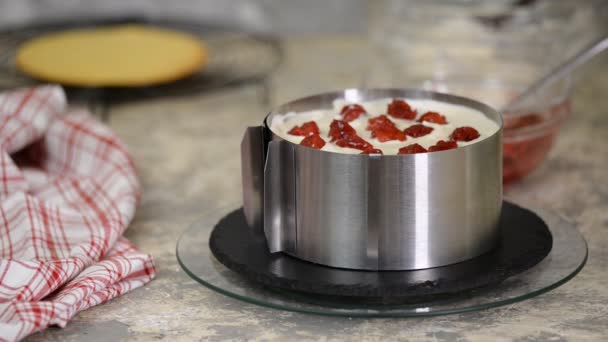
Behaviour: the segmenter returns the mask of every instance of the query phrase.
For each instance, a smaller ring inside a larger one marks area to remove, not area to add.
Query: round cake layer
[[[207,60],[207,53],[204,44],[194,36],[180,31],[154,27],[135,25],[121,25],[97,28],[77,29],[43,35],[28,41],[19,48],[16,58],[17,67],[32,77],[62,84],[78,86],[142,86],[158,84],[173,81],[188,76],[201,69]]]

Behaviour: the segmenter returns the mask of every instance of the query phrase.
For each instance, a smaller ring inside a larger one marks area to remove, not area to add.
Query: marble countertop
[[[157,278],[144,287],[104,304],[80,313],[64,329],[52,328],[32,336],[28,340],[86,340],[90,341],[153,340],[181,341],[202,340],[342,340],[423,340],[434,341],[505,340],[527,341],[608,340],[608,152],[608,56],[604,55],[582,70],[574,98],[574,115],[567,121],[548,160],[527,179],[506,189],[505,196],[517,203],[552,209],[573,221],[589,242],[589,261],[577,277],[557,289],[527,301],[480,312],[416,319],[363,319],[324,317],[280,311],[241,302],[209,290],[188,277],[178,266],[175,254],[176,240],[189,224],[201,217],[219,218],[225,209],[239,205],[241,199],[239,144],[245,127],[260,123],[269,106],[260,100],[260,87],[250,86],[204,94],[150,100],[110,107],[110,125],[125,141],[134,157],[145,191],[140,207],[126,237],[154,256],[158,271]],[[286,62],[270,81],[271,105],[310,93],[359,85],[365,65],[364,58],[339,58],[356,56],[363,43],[355,38],[300,38],[290,39],[286,44]]]

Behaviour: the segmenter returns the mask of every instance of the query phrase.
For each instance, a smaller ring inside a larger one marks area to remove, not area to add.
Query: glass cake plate
[[[249,280],[229,269],[215,259],[209,247],[209,238],[214,226],[221,217],[233,209],[226,208],[226,211],[216,211],[208,213],[191,225],[178,240],[176,253],[179,264],[189,276],[206,287],[233,298],[247,302],[272,308],[304,313],[334,316],[363,317],[408,317],[441,315],[468,312],[491,308],[514,303],[537,296],[558,287],[574,277],[583,267],[587,259],[587,243],[574,225],[559,215],[547,210],[539,209],[532,210],[546,222],[553,236],[553,247],[548,256],[531,269],[507,279],[498,285],[436,300],[411,304],[380,304],[376,302],[356,302],[338,297],[322,296],[265,287]]]

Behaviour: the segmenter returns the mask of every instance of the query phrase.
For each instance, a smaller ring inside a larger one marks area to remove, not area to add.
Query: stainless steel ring
[[[483,254],[495,246],[502,199],[502,118],[495,110],[484,104],[467,98],[425,91],[402,89],[347,89],[343,91],[326,93],[295,100],[279,107],[267,116],[265,123],[277,114],[331,108],[335,99],[359,102],[385,98],[430,99],[477,109],[501,127],[495,134],[478,142],[452,150],[422,154],[376,156],[343,154],[316,150],[286,141],[271,132],[266,124],[248,129],[242,145],[242,163],[245,213],[252,228],[264,231],[271,252],[283,252],[308,261],[334,267],[369,270],[401,270],[429,268],[460,262]]]

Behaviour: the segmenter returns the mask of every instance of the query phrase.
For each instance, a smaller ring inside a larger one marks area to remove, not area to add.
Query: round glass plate
[[[553,236],[553,247],[549,255],[536,266],[518,275],[511,277],[494,287],[477,290],[467,294],[429,302],[410,304],[392,304],[388,305],[359,303],[353,303],[334,297],[328,297],[268,288],[248,280],[227,268],[215,259],[209,248],[209,237],[219,217],[217,211],[193,223],[182,235],[177,244],[177,254],[178,262],[188,275],[200,283],[211,289],[226,295],[246,302],[283,310],[324,315],[358,317],[404,317],[429,316],[458,313],[480,310],[514,303],[542,294],[563,284],[575,276],[583,267],[587,259],[587,244],[583,237],[572,224],[556,214],[546,210],[534,210],[547,224]]]

